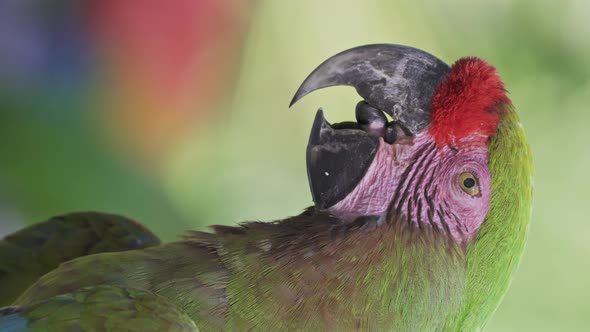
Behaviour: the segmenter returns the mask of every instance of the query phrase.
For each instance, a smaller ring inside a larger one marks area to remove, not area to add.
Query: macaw
[[[188,231],[181,240],[139,250],[94,254],[67,261],[43,276],[0,313],[0,331],[105,330],[141,331],[296,330],[332,330],[471,331],[481,329],[499,304],[520,261],[526,238],[532,203],[532,158],[523,128],[496,69],[481,58],[463,57],[450,66],[427,52],[401,45],[377,44],[353,48],[337,54],[318,66],[303,82],[291,104],[314,90],[335,85],[352,85],[363,99],[356,107],[356,122],[329,124],[320,108],[313,124],[306,153],[308,177],[314,204],[300,215],[268,223],[245,222],[236,226],[212,226],[210,232]]]

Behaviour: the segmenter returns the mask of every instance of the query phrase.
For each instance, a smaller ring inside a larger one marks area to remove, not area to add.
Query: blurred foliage
[[[590,264],[586,263],[590,255],[588,189],[590,182],[586,174],[590,166],[588,130],[590,95],[590,28],[586,22],[590,14],[590,2],[581,0],[563,1],[414,1],[404,0],[344,1],[340,0],[258,1],[256,6],[247,1],[227,0],[214,15],[238,22],[233,30],[213,38],[215,45],[231,43],[230,48],[191,48],[194,56],[210,51],[205,67],[215,70],[190,72],[204,82],[215,76],[223,77],[214,85],[188,84],[182,91],[184,103],[160,103],[148,113],[141,111],[142,100],[151,100],[148,93],[112,99],[118,88],[117,61],[100,61],[115,43],[106,43],[97,49],[86,47],[96,41],[85,34],[55,33],[49,43],[42,37],[24,42],[32,30],[14,28],[39,25],[39,12],[25,20],[0,20],[0,41],[12,40],[0,48],[0,71],[2,75],[0,93],[0,215],[8,219],[0,224],[0,234],[16,228],[20,222],[34,222],[64,211],[92,209],[126,214],[142,221],[168,241],[187,228],[200,229],[215,223],[230,224],[245,220],[270,220],[296,214],[311,203],[305,171],[304,152],[315,108],[324,106],[329,121],[351,120],[358,97],[351,88],[334,88],[312,94],[288,111],[286,106],[302,80],[320,62],[339,51],[362,44],[385,42],[411,45],[433,53],[449,63],[462,56],[475,55],[487,59],[499,69],[528,134],[536,162],[534,215],[527,247],[521,267],[505,299],[486,330],[491,331],[575,331],[587,329],[590,315]],[[174,133],[161,146],[146,153],[142,142],[158,142],[157,131]],[[62,38],[76,41],[83,52],[64,51]],[[74,20],[51,31],[66,31],[64,27],[82,23]],[[51,21],[59,23],[71,16],[66,13]],[[159,118],[162,114],[179,117],[173,121]],[[181,115],[193,111],[206,115],[197,117]],[[192,68],[189,60],[178,72]],[[14,50],[28,51],[28,58]],[[50,80],[36,80],[39,75]],[[118,111],[108,110],[113,104]]]

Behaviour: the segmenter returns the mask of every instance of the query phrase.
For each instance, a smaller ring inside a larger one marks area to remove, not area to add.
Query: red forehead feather
[[[510,104],[502,82],[495,68],[481,59],[470,57],[460,59],[454,63],[448,76],[438,87],[432,100],[432,119],[430,132],[439,146],[450,144],[456,145],[460,139],[476,133],[488,137],[494,134],[504,108],[498,104]]]

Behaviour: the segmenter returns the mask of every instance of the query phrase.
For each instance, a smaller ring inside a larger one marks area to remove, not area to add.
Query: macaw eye
[[[459,180],[458,178],[459,185],[464,192],[471,196],[477,196],[481,193],[480,192],[479,182],[477,178],[473,173],[469,172],[464,172],[459,175]]]

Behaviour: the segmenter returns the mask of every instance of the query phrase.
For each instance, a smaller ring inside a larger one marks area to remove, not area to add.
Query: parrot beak
[[[348,128],[334,129],[325,119],[321,107],[316,114],[309,140],[306,153],[308,177],[314,202],[319,209],[325,209],[333,205],[345,197],[358,183],[363,177],[374,158],[378,147],[378,139],[371,136],[363,130],[355,129],[353,125]]]
[[[312,129],[307,149],[307,165],[308,177],[314,202],[319,209],[326,209],[343,199],[358,185],[374,159],[378,149],[380,139],[389,144],[395,144],[401,136],[414,136],[427,128],[430,123],[431,101],[437,87],[444,79],[450,70],[449,66],[435,56],[420,50],[406,46],[389,44],[376,44],[363,46],[344,51],[330,58],[317,67],[305,80],[292,99],[290,106],[312,91],[326,87],[340,85],[353,86],[364,100],[357,105],[356,112],[357,122],[348,122],[330,125],[324,117],[322,109],[318,110]],[[388,114],[394,119],[388,123],[384,113]]]

